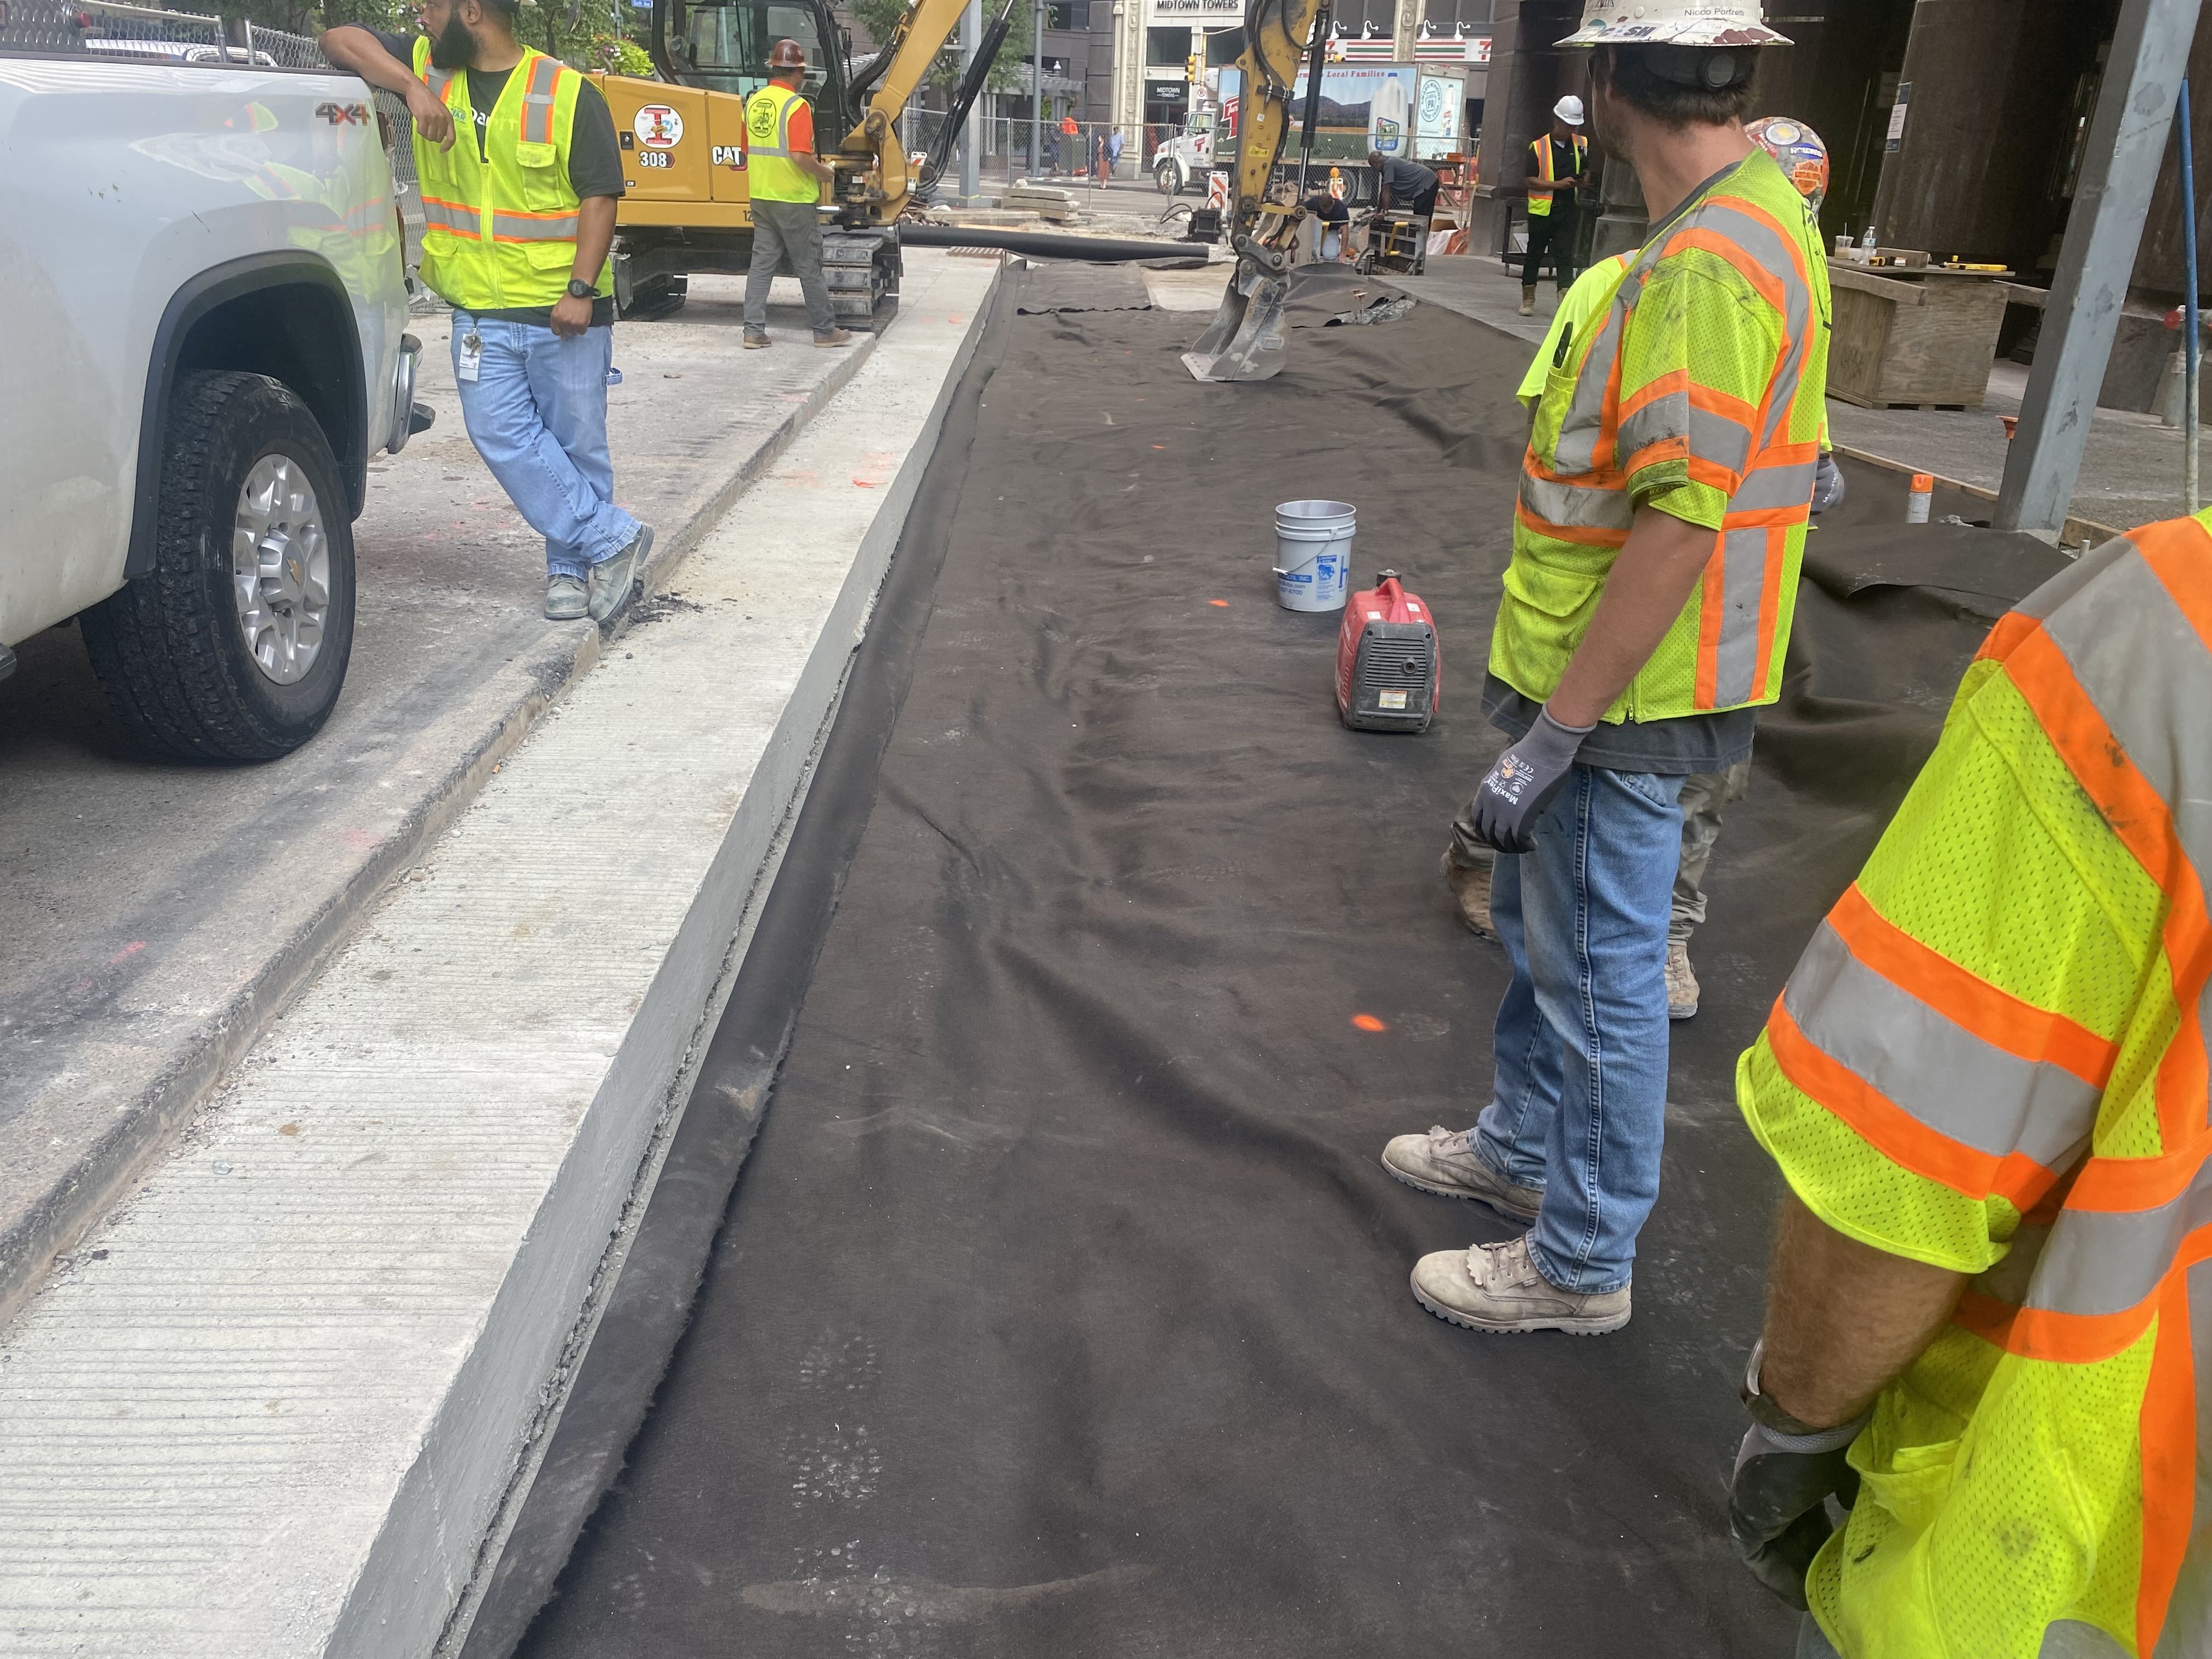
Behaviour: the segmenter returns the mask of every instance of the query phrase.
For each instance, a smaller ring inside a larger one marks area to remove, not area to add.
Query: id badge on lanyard
[[[480,378],[483,342],[477,331],[472,326],[461,338],[455,371],[458,380],[476,383]]]

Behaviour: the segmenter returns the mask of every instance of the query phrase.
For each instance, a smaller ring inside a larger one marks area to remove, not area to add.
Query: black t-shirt
[[[1433,204],[1440,182],[1437,173],[1418,163],[1399,158],[1385,157],[1382,170],[1382,182],[1389,190],[1393,205],[1419,213],[1424,203]]]
[[[1303,204],[1308,213],[1322,221],[1326,226],[1338,226],[1348,224],[1350,217],[1349,209],[1344,202],[1324,191],[1313,193],[1305,198]]]
[[[625,189],[623,165],[611,112],[599,89],[587,80],[580,87],[571,134],[568,167],[570,183],[579,198],[605,197],[621,198]],[[468,70],[469,103],[475,112],[476,138],[481,160],[486,157],[488,116],[504,92],[514,70],[489,71]],[[389,53],[412,70],[414,37],[376,30],[376,38]],[[508,309],[476,313],[484,317],[547,324],[551,307]],[[594,301],[592,325],[608,325],[615,319],[611,298]]]

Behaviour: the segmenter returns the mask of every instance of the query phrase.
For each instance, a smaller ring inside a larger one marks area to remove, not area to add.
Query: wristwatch
[[[583,280],[572,277],[567,284],[567,292],[569,296],[580,299],[591,299],[595,297],[595,285]]]

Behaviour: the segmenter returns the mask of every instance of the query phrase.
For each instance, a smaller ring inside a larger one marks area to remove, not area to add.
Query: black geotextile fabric
[[[1856,868],[1935,736],[1945,700],[1995,611],[2057,566],[2040,544],[1967,529],[1902,527],[1903,481],[1858,468],[1844,523],[1817,532],[1785,703],[1762,726],[1753,798],[1729,812],[1697,951],[1705,1012],[1676,1030],[1664,1189],[1640,1248],[1632,1324],[1603,1340],[1478,1336],[1426,1316],[1405,1283],[1418,1254],[1508,1236],[1495,1217],[1400,1187],[1376,1163],[1388,1134],[1470,1121],[1486,1098],[1502,955],[1458,928],[1436,870],[1449,816],[1498,746],[1474,702],[1509,530],[1522,420],[1510,397],[1528,348],[1431,306],[1376,328],[1321,330],[1352,284],[1332,271],[1294,295],[1285,372],[1260,386],[1199,386],[1177,360],[1205,318],[1158,311],[1048,315],[1060,272],[1010,272],[969,380],[983,404],[956,508],[908,525],[946,555],[913,680],[787,1060],[657,1406],[523,1650],[538,1659],[711,1655],[1173,1656],[1176,1659],[1365,1654],[1786,1656],[1796,1621],[1735,1565],[1723,1508],[1776,1180],[1735,1112],[1731,1072],[1816,921]],[[1336,723],[1330,693],[1335,617],[1285,613],[1273,602],[1272,507],[1315,495],[1358,505],[1358,570],[1398,568],[1439,618],[1448,666],[1443,719],[1425,737],[1352,734]]]

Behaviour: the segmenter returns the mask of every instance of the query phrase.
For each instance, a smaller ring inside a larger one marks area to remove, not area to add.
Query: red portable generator
[[[1428,728],[1439,703],[1441,687],[1441,659],[1436,631],[1426,606],[1419,597],[1404,592],[1395,571],[1384,571],[1373,589],[1352,593],[1345,610],[1340,634],[1336,675],[1336,698],[1343,723],[1355,730],[1421,732]]]

